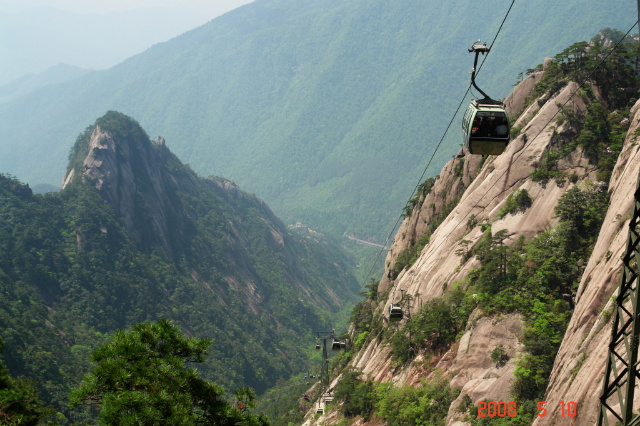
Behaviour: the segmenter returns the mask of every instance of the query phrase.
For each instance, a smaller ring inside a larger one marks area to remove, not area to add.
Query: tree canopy
[[[226,425],[247,424],[261,426],[268,425],[267,418],[250,414],[244,405],[241,410],[224,399],[222,387],[200,377],[195,369],[187,367],[187,363],[202,363],[212,341],[185,337],[180,330],[168,320],[162,319],[153,323],[141,323],[134,325],[130,331],[117,331],[109,341],[93,352],[90,358],[95,367],[83,380],[79,388],[73,391],[70,398],[72,405],[95,404],[100,406],[100,424],[119,425]],[[253,400],[251,391],[244,389],[240,392],[248,400]]]
[[[25,379],[16,379],[11,377],[7,368],[4,363],[0,362],[0,424],[9,426],[16,425],[24,425],[28,426],[37,424],[45,417],[55,414],[55,410],[50,407],[44,407],[42,402],[39,398],[38,391],[33,382]],[[2,352],[4,344],[0,338],[0,353]]]

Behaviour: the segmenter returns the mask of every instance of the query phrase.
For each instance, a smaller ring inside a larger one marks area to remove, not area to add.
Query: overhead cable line
[[[536,135],[530,140],[524,142],[522,147],[519,153],[515,156],[514,160],[516,160],[524,153],[524,149],[527,144],[534,141],[540,135],[562,110],[567,104],[575,95],[579,90],[583,88],[585,84],[589,81],[595,73],[600,67],[626,38],[633,29],[638,23],[637,20],[629,29],[625,34],[613,47],[603,58],[596,66],[587,77],[571,95],[564,104],[562,104],[556,112],[548,121]],[[470,213],[473,210],[479,205],[479,200],[475,205],[468,210],[466,214],[462,217],[450,232],[441,240],[436,249],[440,247],[443,243],[458,227]],[[429,163],[423,172],[421,179],[423,178],[429,165],[434,157],[436,152],[443,140],[452,123],[453,119],[452,119],[447,127],[443,136],[438,144],[434,153],[429,161]],[[479,199],[483,199],[501,178],[505,175],[506,171],[504,171],[487,190]],[[471,84],[465,93],[465,96],[458,107],[454,116],[457,115],[458,111],[471,87]],[[487,57],[485,57],[479,68],[480,69],[484,63]],[[418,185],[412,194],[412,198],[416,190],[419,185]],[[395,231],[395,226],[390,234],[390,235]],[[396,227],[399,221],[401,216],[396,223]],[[495,37],[492,43],[492,46],[495,41]],[[381,254],[379,253],[376,262]],[[373,269],[373,267],[369,274],[370,275]],[[369,276],[366,277],[369,279]],[[496,36],[497,39],[497,33]]]
[[[408,200],[405,205],[409,203],[416,193],[421,184],[428,169],[449,130],[468,94],[472,86],[473,85],[469,84],[460,102],[447,126],[434,151],[423,171]],[[379,251],[375,259],[372,263],[371,267],[364,280],[363,287],[371,277],[383,251],[384,251],[403,217],[401,213],[396,221],[392,229],[389,233],[382,247]],[[516,0],[512,0],[511,4],[504,17],[490,45],[490,50],[501,31],[504,24]],[[487,52],[478,68],[477,74],[479,73],[490,52]]]
[[[574,97],[577,92],[582,89],[587,82],[591,80],[592,77],[599,67],[604,63],[620,44],[624,41],[631,31],[638,23],[637,20],[625,34],[604,57],[578,87],[558,109],[541,129],[530,141],[524,140],[522,147],[514,158],[513,161],[517,160],[524,152],[525,146],[536,139],[547,127],[563,109]],[[441,239],[436,249],[440,247],[445,240],[451,235],[470,213],[474,209],[478,207],[479,201],[467,211],[467,212],[457,223],[451,231],[447,234],[445,238]],[[508,172],[505,169],[494,182],[478,200],[482,200],[502,177]]]

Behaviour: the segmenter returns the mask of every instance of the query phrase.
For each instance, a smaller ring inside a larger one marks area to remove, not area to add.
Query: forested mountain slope
[[[162,138],[154,144],[136,121],[120,113],[109,111],[79,136],[71,152],[64,188],[58,194],[33,195],[29,187],[10,177],[0,174],[0,336],[4,342],[4,359],[12,374],[37,381],[43,400],[67,414],[67,394],[87,371],[87,355],[112,332],[139,322],[169,318],[189,335],[214,340],[202,373],[231,390],[248,384],[261,392],[280,379],[305,369],[313,331],[335,327],[335,313],[352,303],[360,287],[349,271],[354,268],[326,242],[310,234],[292,235],[263,201],[240,190],[233,182],[220,178],[201,178],[169,151]]]
[[[93,119],[111,108],[135,116],[152,135],[162,134],[170,141],[175,152],[199,174],[226,176],[267,201],[287,224],[301,221],[316,229],[339,235],[349,231],[364,239],[382,240],[427,163],[467,87],[472,60],[466,49],[478,38],[491,43],[509,9],[509,2],[491,1],[480,6],[469,0],[450,2],[415,0],[392,2],[381,0],[258,0],[168,42],[159,44],[107,71],[93,73],[70,84],[52,85],[0,107],[0,169],[31,183],[59,184],[67,152],[66,141],[78,134]],[[634,22],[636,3],[629,1],[598,0],[515,2],[479,75],[482,85],[495,98],[506,96],[521,72],[572,43],[589,37],[602,28],[611,27],[626,31]],[[435,174],[459,147],[458,131],[451,131],[428,173]]]
[[[611,295],[618,284],[633,197],[639,174],[638,145],[640,118],[639,88],[635,62],[637,41],[619,45],[614,53],[604,32],[590,41],[570,46],[522,82],[505,101],[512,117],[517,117],[512,128],[513,138],[503,155],[483,158],[469,155],[449,161],[437,177],[427,180],[405,210],[405,219],[388,254],[383,278],[369,286],[369,296],[353,311],[351,333],[352,349],[334,364],[331,386],[335,400],[321,417],[308,414],[305,424],[417,424],[457,426],[512,425],[584,425],[595,424],[611,322]],[[394,323],[388,318],[391,304],[403,308],[403,320]]]

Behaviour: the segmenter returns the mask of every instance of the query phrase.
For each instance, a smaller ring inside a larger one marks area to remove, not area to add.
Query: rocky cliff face
[[[558,125],[551,119],[557,110],[556,103],[564,103],[575,89],[576,85],[567,85],[553,101],[545,103],[541,108],[534,102],[514,125],[523,127],[522,133],[513,140],[503,155],[486,159],[474,180],[472,174],[482,160],[468,155],[463,160],[454,159],[445,166],[437,182],[442,181],[440,186],[450,199],[456,197],[455,192],[447,191],[452,179],[470,183],[457,190],[462,193],[458,203],[438,227],[414,264],[401,272],[393,284],[395,288],[404,290],[415,297],[419,294],[423,302],[443,295],[446,283],[463,282],[472,268],[480,266],[478,260],[473,257],[463,263],[456,253],[462,240],[469,241],[469,247],[478,244],[483,236],[482,227],[468,223],[490,224],[495,231],[508,230],[509,240],[516,241],[520,235],[529,238],[541,231],[547,230],[555,221],[554,207],[560,197],[569,189],[570,185],[559,186],[553,181],[543,186],[530,180],[530,173],[550,144],[555,133],[551,126]],[[512,399],[510,387],[516,362],[522,354],[523,323],[519,315],[513,314],[505,317],[483,317],[476,321],[470,319],[468,328],[460,341],[442,356],[434,368],[449,372],[453,378],[451,385],[462,389],[459,399],[468,394],[475,403],[484,399],[508,401]],[[399,375],[391,369],[391,359],[382,352],[373,351],[372,357],[358,356],[354,364],[358,368],[380,381],[418,381],[429,373],[411,366]],[[534,202],[525,212],[500,218],[498,214],[510,194],[519,189],[526,189]],[[568,174],[576,173],[587,180],[595,170],[580,152],[576,152],[560,169]],[[428,202],[430,193],[419,210],[414,211],[401,227],[394,243],[401,246],[405,230],[420,223],[420,217],[434,210]],[[490,357],[492,349],[500,345],[505,348],[509,361],[498,369]],[[461,400],[457,400],[451,405],[448,424],[458,426],[464,424],[456,421],[456,408]],[[531,86],[527,81],[510,98],[526,97]],[[457,162],[462,162],[463,175],[456,178],[452,170]],[[584,105],[577,101],[574,107],[584,109]],[[388,300],[382,311],[386,310],[392,301]],[[441,194],[435,193],[433,198],[441,198]],[[412,309],[416,314],[418,305]]]
[[[139,245],[159,244],[166,255],[170,258],[174,258],[174,239],[187,232],[185,225],[186,214],[175,195],[177,191],[191,193],[196,189],[193,182],[195,175],[176,173],[169,175],[164,171],[164,166],[173,156],[166,146],[163,138],[159,137],[155,144],[149,143],[148,139],[138,134],[133,134],[128,140],[103,129],[97,123],[88,141],[88,152],[79,171],[73,168],[65,176],[62,189],[69,185],[78,174],[82,180],[92,182],[105,200],[109,203],[122,219],[133,240]]]
[[[317,283],[323,290],[317,291],[309,287],[309,273],[301,260],[299,243],[291,236],[282,222],[261,199],[244,192],[232,181],[220,177],[199,178],[189,167],[184,165],[171,153],[162,137],[155,142],[151,141],[137,122],[121,113],[110,111],[86,131],[76,142],[68,171],[63,181],[62,190],[75,183],[94,186],[120,219],[129,236],[140,249],[150,252],[159,248],[169,260],[176,261],[181,256],[192,259],[191,275],[195,281],[199,281],[198,265],[193,263],[196,258],[207,263],[211,256],[224,255],[226,260],[217,259],[227,270],[226,282],[244,295],[250,311],[256,314],[268,290],[259,272],[250,265],[256,261],[253,244],[255,227],[243,216],[254,213],[267,229],[269,243],[280,258],[279,262],[286,280],[295,285],[301,296],[329,310],[343,306],[344,297],[351,298],[356,290],[354,280],[344,288],[334,289],[327,283]],[[203,222],[219,221],[225,248],[224,253],[216,254],[210,253],[211,247],[202,247],[196,252],[192,249],[200,234],[213,233]],[[199,200],[209,196],[217,200],[203,203]]]
[[[537,419],[533,426],[552,425],[586,425],[595,424],[611,334],[611,322],[614,303],[612,296],[616,295],[622,272],[621,258],[625,254],[629,222],[633,209],[633,198],[640,170],[640,150],[637,131],[640,126],[640,101],[632,108],[627,137],[610,182],[610,205],[596,245],[584,271],[576,297],[576,307],[557,355],[546,396],[547,405],[551,416]],[[573,418],[562,414],[560,401],[573,401],[577,404],[579,417]],[[634,407],[639,405],[640,396],[636,393]],[[608,424],[615,424],[611,416]]]
[[[571,179],[536,181],[530,175],[545,159],[545,154],[556,147],[559,135],[571,135],[573,131],[568,121],[559,119],[558,108],[563,105],[577,116],[586,116],[588,101],[575,94],[579,85],[570,82],[552,95],[535,100],[525,109],[525,99],[533,93],[534,83],[544,75],[539,71],[521,82],[505,102],[512,117],[519,117],[513,126],[522,130],[502,155],[484,159],[468,155],[462,159],[452,159],[418,198],[400,228],[388,253],[385,271],[378,288],[379,308],[387,328],[386,315],[390,305],[400,300],[400,289],[413,297],[412,306],[406,308],[413,316],[427,300],[442,296],[452,284],[470,285],[466,276],[481,264],[475,255],[462,255],[481,243],[485,227],[490,225],[494,233],[505,230],[506,244],[512,244],[522,237],[526,240],[553,227],[558,221],[555,210],[560,198],[575,186],[599,188],[596,177],[597,167],[591,163],[580,146],[557,163],[556,170]],[[636,139],[640,116],[640,103],[632,109],[628,134],[609,185],[610,207],[591,257],[566,268],[580,268],[586,266],[576,295],[565,295],[568,302],[575,303],[575,309],[555,362],[546,395],[547,416],[536,419],[535,425],[583,425],[594,424],[610,335],[611,296],[618,284],[632,198],[640,168],[640,155]],[[420,352],[412,362],[399,367],[392,361],[389,341],[374,339],[365,344],[349,364],[370,380],[414,385],[442,370],[451,379],[450,386],[462,390],[450,406],[446,424],[450,426],[470,426],[469,412],[459,407],[467,394],[475,405],[479,401],[512,401],[514,376],[517,362],[524,356],[524,321],[519,313],[488,315],[477,308],[472,314],[462,335],[448,350],[428,356]],[[509,195],[525,189],[532,199],[527,210],[501,215]],[[580,415],[572,418],[561,412],[560,401],[575,401]],[[492,350],[500,345],[505,349],[505,361],[498,364],[491,357]],[[406,260],[412,249],[416,251],[414,262]],[[598,88],[591,87],[597,98]]]

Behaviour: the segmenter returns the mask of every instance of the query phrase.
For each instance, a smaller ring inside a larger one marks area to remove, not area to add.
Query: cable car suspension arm
[[[469,52],[475,52],[474,65],[471,74],[471,83],[475,89],[479,92],[484,96],[485,100],[494,101],[490,97],[477,86],[475,82],[475,76],[478,59],[480,53],[484,54],[489,52],[490,50],[486,45],[486,43],[480,45],[480,40],[479,40],[470,47]]]

